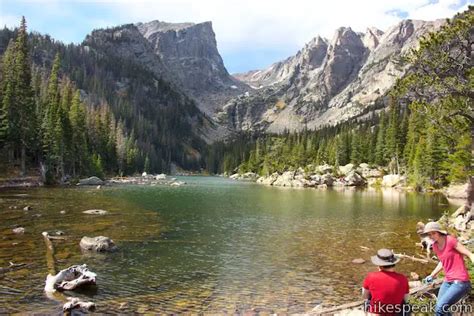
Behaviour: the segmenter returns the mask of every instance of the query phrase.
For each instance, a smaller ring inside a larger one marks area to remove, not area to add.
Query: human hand
[[[426,278],[424,278],[422,282],[426,284],[429,284],[433,282],[433,277],[431,275],[427,276]]]
[[[474,263],[474,255],[472,252],[469,257],[472,263]]]

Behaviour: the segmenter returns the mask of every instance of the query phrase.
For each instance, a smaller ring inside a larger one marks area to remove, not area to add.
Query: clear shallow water
[[[65,241],[55,241],[57,268],[61,269],[73,264],[87,263],[92,271],[98,273],[98,289],[82,293],[65,293],[69,296],[79,296],[96,302],[99,312],[150,312],[175,313],[192,312],[215,313],[271,312],[292,313],[308,311],[320,302],[341,303],[359,299],[361,283],[366,273],[375,268],[368,262],[362,265],[351,264],[352,259],[361,257],[369,261],[371,252],[363,252],[360,246],[376,249],[385,247],[409,254],[417,254],[415,227],[417,221],[438,218],[444,211],[453,209],[442,196],[370,190],[328,190],[275,188],[211,177],[181,177],[189,184],[181,187],[151,186],[123,186],[98,189],[93,188],[12,190],[0,192],[0,267],[7,267],[9,261],[30,264],[27,268],[0,275],[0,312],[28,312],[60,313],[61,302],[46,298],[42,291],[47,273],[46,252],[41,231],[63,230],[69,238]],[[83,235],[90,236],[105,235],[115,240],[121,250],[113,254],[92,256],[81,253],[78,244]],[[433,268],[405,260],[398,267],[404,273],[415,271],[422,275]],[[92,208],[106,209],[110,214],[103,216],[86,215],[81,212]],[[15,235],[11,231],[15,224],[26,228],[25,235]],[[33,211],[22,211],[24,205],[32,205]],[[18,209],[8,208],[17,205]]]

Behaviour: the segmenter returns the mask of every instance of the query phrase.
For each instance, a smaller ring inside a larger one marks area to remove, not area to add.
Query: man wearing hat
[[[395,265],[401,260],[395,256],[391,250],[385,249],[381,249],[377,251],[376,256],[372,256],[371,260],[373,264],[379,267],[378,271],[369,273],[363,283],[363,295],[365,299],[370,299],[369,312],[381,315],[398,315],[402,314],[403,308],[403,303],[408,300],[409,288],[408,278],[405,275],[395,272]]]
[[[427,283],[432,282],[434,277],[436,277],[440,271],[444,269],[445,277],[438,293],[437,302],[435,309],[436,315],[451,315],[448,309],[470,291],[471,287],[470,278],[464,262],[464,256],[467,256],[474,264],[474,255],[453,236],[447,234],[437,222],[430,222],[425,225],[424,231],[433,241],[433,249],[440,261],[437,266],[429,276],[423,280]]]

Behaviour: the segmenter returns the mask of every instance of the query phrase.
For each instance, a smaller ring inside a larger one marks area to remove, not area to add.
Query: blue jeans
[[[454,281],[450,282],[444,281],[442,284],[438,294],[437,301],[435,309],[436,315],[451,315],[448,308],[457,302],[465,295],[470,291],[471,287],[471,283],[468,281],[463,282],[459,281]]]

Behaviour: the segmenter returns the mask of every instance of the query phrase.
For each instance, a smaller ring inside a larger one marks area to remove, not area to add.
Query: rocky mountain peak
[[[342,27],[337,29],[327,53],[327,62],[324,71],[324,78],[325,86],[330,96],[334,95],[341,90],[345,83],[351,80],[357,73],[361,66],[361,63],[365,56],[366,49],[359,34],[355,33],[350,27]]]
[[[363,40],[364,45],[371,51],[375,49],[379,44],[380,42],[380,38],[383,36],[384,32],[376,28],[372,27],[371,28],[367,28],[367,29],[364,35]]]
[[[328,45],[328,41],[319,36],[317,36],[305,45],[305,46],[299,53],[301,56],[300,64],[302,68],[306,68],[310,70],[320,67],[322,64],[327,51]]]
[[[169,70],[175,74],[179,83],[189,95],[196,99],[201,110],[208,114],[212,114],[218,106],[232,97],[244,92],[248,87],[230,76],[225,67],[217,48],[217,43],[211,22],[195,23],[169,23],[158,21],[152,21],[147,23],[140,23],[136,25],[141,34],[150,44],[154,53],[160,57]]]

